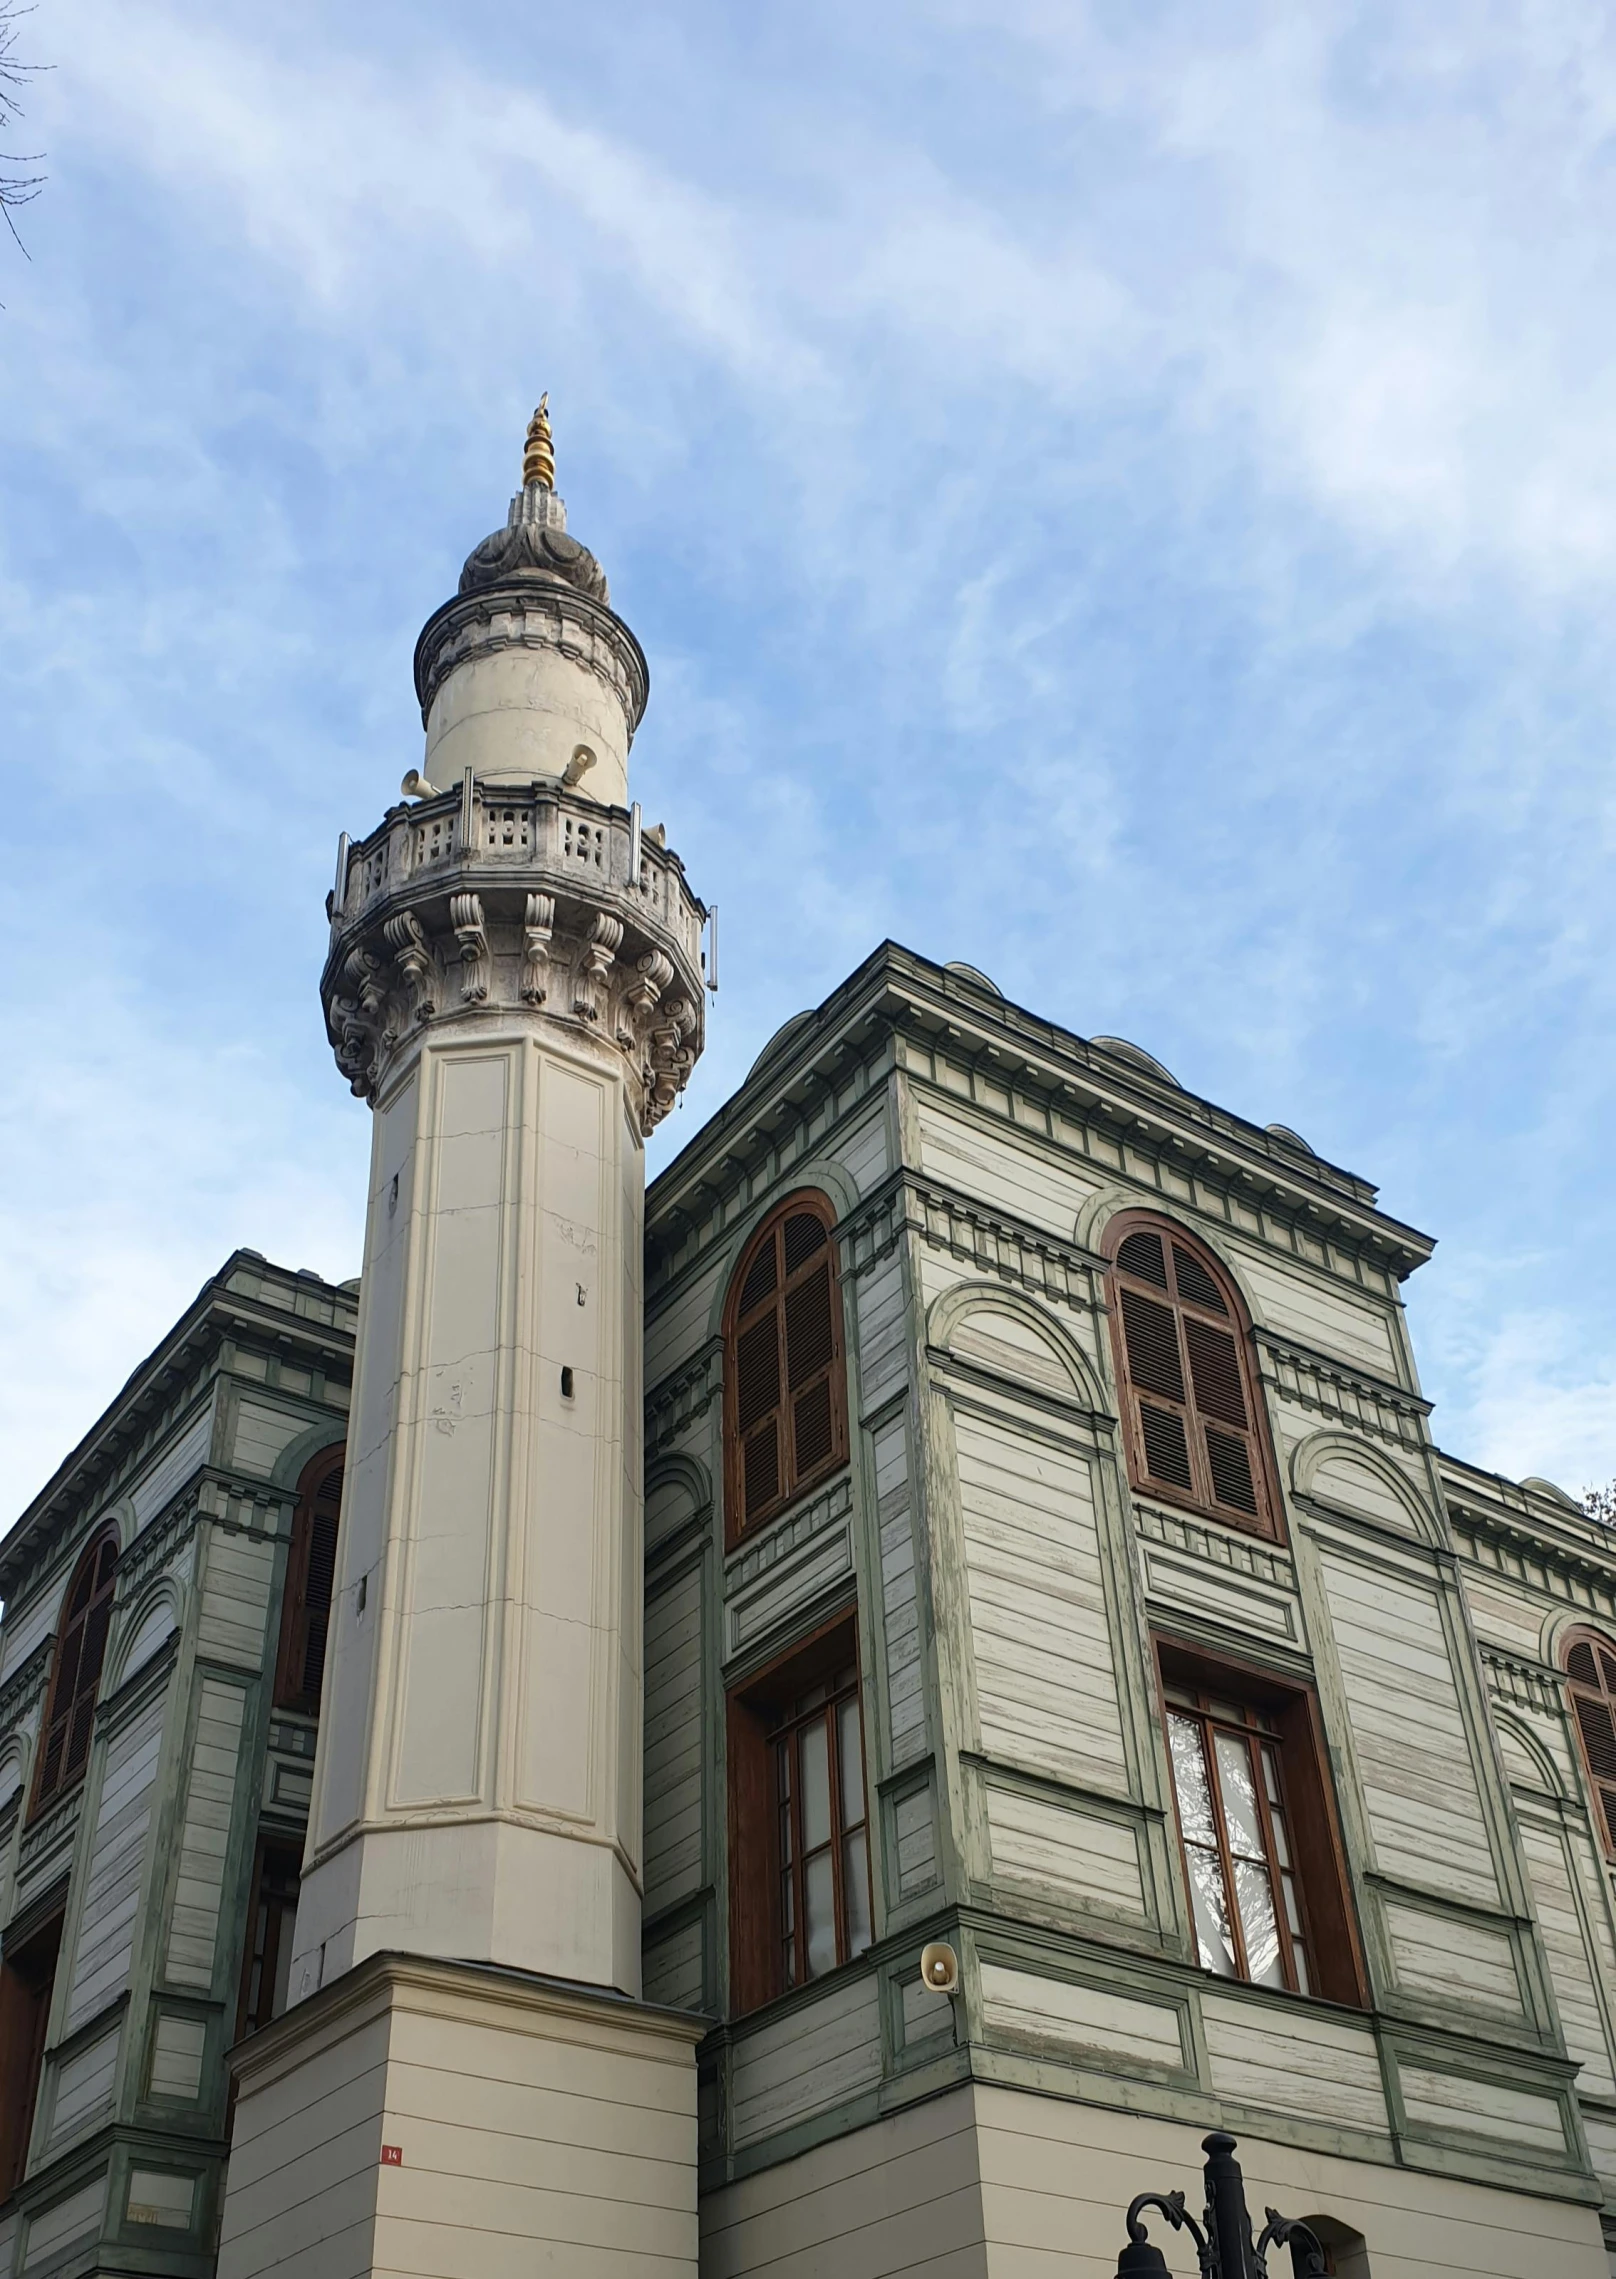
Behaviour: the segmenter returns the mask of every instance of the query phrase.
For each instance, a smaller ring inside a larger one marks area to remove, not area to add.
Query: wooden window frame
[[[255,1850],[238,1991],[235,2038],[239,2042],[272,2021],[276,2013],[272,2006],[268,2018],[251,2018],[249,2008],[256,1951],[258,1914],[265,1899],[265,1886],[272,1858],[289,1862],[294,1885],[301,1880],[301,1847],[297,1840],[271,1833],[261,1836]],[[276,1897],[277,1910],[264,1951],[264,1975],[271,1987],[271,2001],[280,1961],[280,1943],[286,1932],[284,1894]],[[295,1918],[296,1892],[290,1904]]]
[[[739,2017],[784,1995],[824,1983],[868,1949],[850,1953],[841,1846],[850,1828],[835,1826],[831,1844],[838,1957],[834,1970],[806,1976],[803,1910],[797,1905],[797,1977],[787,1982],[784,1970],[785,1936],[780,1898],[783,1872],[779,1831],[781,1804],[775,1777],[775,1748],[782,1731],[795,1728],[815,1713],[793,1717],[790,1705],[845,1666],[853,1669],[851,1696],[858,1703],[863,1800],[865,1851],[867,1919],[874,1945],[873,1795],[855,1609],[845,1609],[726,1695],[730,1943],[730,2016]],[[793,1798],[794,1859],[802,1861],[800,1800]],[[833,1816],[839,1781],[832,1777]]]
[[[23,2180],[31,2141],[65,1918],[66,1884],[60,1882],[46,1900],[26,1911],[25,1918],[7,1928],[0,1970],[0,2202],[8,2198]]]
[[[1586,1726],[1577,1706],[1580,1698],[1602,1707],[1611,1721],[1612,1731],[1616,1735],[1616,1684],[1589,1683],[1573,1674],[1569,1662],[1578,1645],[1587,1645],[1596,1657],[1602,1655],[1616,1666],[1616,1639],[1591,1626],[1579,1625],[1565,1632],[1559,1643],[1559,1662],[1566,1686],[1569,1715],[1595,1826],[1607,1858],[1616,1860],[1616,1776],[1597,1773],[1589,1752]],[[1597,1657],[1594,1664],[1597,1679],[1601,1668]]]
[[[834,1206],[820,1190],[802,1188],[772,1207],[749,1239],[731,1276],[723,1318],[725,1544],[729,1550],[771,1523],[798,1498],[845,1466],[849,1455],[845,1336]],[[779,1482],[774,1496],[749,1516],[746,1510],[744,1447],[739,1418],[740,1379],[739,1344],[743,1326],[751,1330],[764,1319],[765,1307],[759,1302],[743,1317],[740,1303],[754,1262],[768,1243],[777,1244],[777,1280],[766,1296],[777,1323],[778,1396],[772,1408],[749,1420],[747,1436],[774,1419]],[[828,1262],[831,1348],[828,1364],[830,1446],[824,1458],[799,1472],[796,1464],[792,1404],[802,1391],[790,1385],[786,1334],[788,1298],[817,1272],[822,1257]],[[807,1212],[822,1224],[826,1240],[797,1269],[785,1267],[782,1232],[788,1219]]]
[[[1190,1870],[1168,1740],[1169,1687],[1249,1704],[1268,1713],[1275,1725],[1283,1803],[1291,1837],[1312,1985],[1305,1996],[1290,1982],[1285,1990],[1298,2000],[1323,2000],[1358,2009],[1368,2007],[1368,1980],[1317,1696],[1310,1687],[1251,1662],[1215,1654],[1160,1633],[1152,1641],[1161,1728],[1180,1869],[1192,1945],[1198,1954]],[[1233,1881],[1227,1856],[1222,1861],[1232,1903]],[[1282,1944],[1289,1964],[1289,1943],[1282,1930]],[[1255,1983],[1242,1975],[1228,1983]]]
[[[117,1584],[119,1537],[116,1525],[110,1522],[95,1532],[76,1561],[64,1595],[47,1696],[47,1709],[41,1723],[28,1817],[33,1820],[79,1786],[85,1776],[93,1744],[95,1710],[103,1674]],[[61,1732],[60,1770],[48,1788],[44,1785],[51,1758],[50,1740],[59,1727]],[[89,1597],[76,1615],[69,1615],[81,1582],[88,1572],[92,1579]],[[93,1675],[87,1688],[83,1682],[85,1639],[93,1639]],[[114,1554],[101,1585],[95,1585],[93,1574],[109,1544]],[[84,1747],[76,1766],[70,1762],[74,1731],[83,1723]],[[61,1698],[64,1678],[71,1668],[72,1680],[65,1700]],[[96,1636],[95,1617],[104,1609],[105,1620]]]
[[[1193,1511],[1210,1520],[1284,1543],[1283,1503],[1249,1313],[1227,1269],[1206,1244],[1177,1220],[1147,1210],[1126,1210],[1110,1220],[1101,1245],[1107,1261],[1107,1307],[1130,1485],[1137,1494]],[[1138,1391],[1132,1380],[1123,1319],[1122,1292],[1133,1288],[1174,1315],[1185,1398],[1176,1408],[1183,1420],[1193,1486],[1188,1490],[1154,1476],[1148,1469],[1140,1414],[1144,1399],[1169,1410],[1175,1407],[1170,1396]],[[1230,1423],[1199,1408],[1184,1324],[1197,1320],[1232,1334],[1246,1411],[1255,1514],[1217,1500],[1205,1440],[1207,1426],[1229,1434]],[[1128,1237],[1143,1230],[1161,1236],[1167,1256],[1174,1245],[1189,1253],[1221,1293],[1227,1310],[1223,1315],[1119,1267],[1117,1254]]]
[[[304,1714],[318,1716],[320,1705],[318,1693],[311,1696],[301,1686],[306,1662],[308,1627],[307,1600],[317,1498],[334,1471],[340,1474],[345,1471],[346,1443],[341,1440],[319,1451],[305,1466],[299,1478],[282,1603],[272,1705]],[[330,1627],[337,1601],[336,1559],[340,1550],[340,1533],[333,1548],[333,1570],[330,1597],[324,1612],[327,1627],[322,1669],[329,1655]]]

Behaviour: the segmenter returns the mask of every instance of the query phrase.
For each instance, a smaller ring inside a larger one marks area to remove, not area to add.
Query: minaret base
[[[500,1969],[380,1953],[333,1982],[237,2049],[232,2061],[239,2086],[217,2279],[359,2279],[404,2272],[416,2279],[579,2279],[632,2269],[644,2279],[697,2279],[696,2045],[706,2022],[604,1992]]]

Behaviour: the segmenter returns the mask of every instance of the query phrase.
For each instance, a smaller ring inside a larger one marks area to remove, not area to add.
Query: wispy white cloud
[[[323,1064],[312,991],[331,838],[372,815],[416,754],[407,652],[465,550],[498,515],[531,394],[553,384],[572,511],[651,652],[656,686],[636,779],[726,917],[726,989],[680,1138],[774,1027],[887,931],[984,965],[1018,996],[1081,1028],[1137,1032],[1187,1079],[1384,1177],[1388,1204],[1446,1237],[1415,1304],[1435,1389],[1487,1450],[1511,1444],[1512,1322],[1560,1322],[1539,1414],[1573,1472],[1616,1363],[1616,1304],[1582,1266],[1616,1248],[1609,1183],[1612,791],[1616,279],[1616,34],[1591,5],[1100,8],[956,0],[745,27],[722,7],[549,20],[541,50],[514,20],[453,25],[416,6],[325,12],[55,0],[56,71],[40,85],[54,176],[0,343],[14,367],[0,583],[14,817],[33,849],[12,922],[51,1005],[62,910],[98,914],[72,995],[106,1002],[67,1055],[53,1022],[18,1024],[11,1064],[47,1098],[65,1058],[82,1088],[21,1134],[27,1199],[0,1197],[20,1300],[0,1341],[18,1409],[14,1485],[23,1493],[218,1254],[240,1238],[338,1267],[356,1206],[324,1172],[362,1147],[362,1123]],[[133,1173],[73,1136],[132,1119]]]

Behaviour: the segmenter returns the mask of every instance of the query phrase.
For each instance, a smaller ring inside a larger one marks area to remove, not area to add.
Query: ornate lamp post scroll
[[[1241,2170],[1233,2156],[1237,2139],[1215,2131],[1203,2140],[1206,2203],[1203,2224],[1187,2211],[1185,2193],[1142,2192],[1130,2203],[1126,2219],[1128,2240],[1118,2257],[1118,2279],[1165,2279],[1169,2268],[1161,2249],[1150,2240],[1140,2212],[1150,2207],[1159,2211],[1175,2229],[1187,2230],[1195,2244],[1201,2279],[1269,2279],[1267,2252],[1272,2245],[1290,2246],[1294,2279],[1323,2279],[1327,2269],[1322,2245],[1308,2225],[1265,2208],[1265,2227],[1254,2243]]]

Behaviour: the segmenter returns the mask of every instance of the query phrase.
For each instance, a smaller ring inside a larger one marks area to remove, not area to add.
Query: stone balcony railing
[[[359,1095],[373,1098],[397,1055],[426,1024],[525,1008],[609,1039],[627,1056],[639,1091],[642,1128],[648,1132],[673,1103],[701,1049],[704,1019],[701,944],[706,908],[688,889],[679,857],[648,835],[640,838],[636,876],[633,818],[548,781],[483,786],[473,780],[459,790],[391,809],[377,831],[341,852],[339,884],[327,902],[333,934],[321,992],[337,1062]]]

